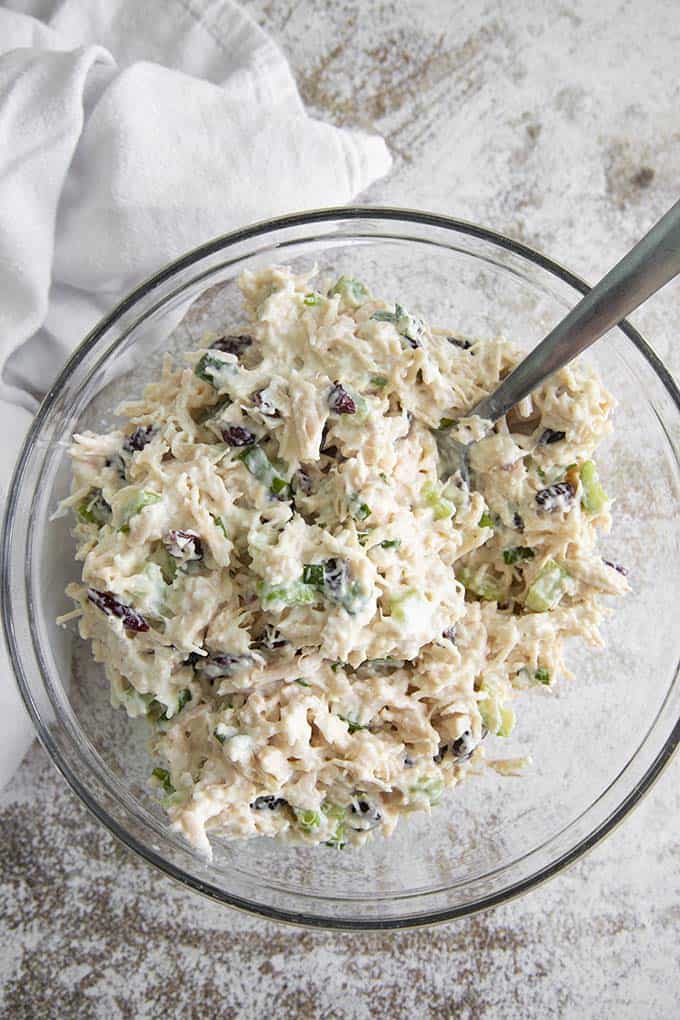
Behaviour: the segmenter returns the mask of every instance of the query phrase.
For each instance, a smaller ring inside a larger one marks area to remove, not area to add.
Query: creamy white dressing
[[[209,834],[235,838],[264,835],[313,844],[359,844],[378,832],[389,836],[401,814],[430,808],[484,757],[483,738],[511,732],[515,692],[555,681],[562,672],[562,639],[573,635],[598,644],[599,595],[627,592],[625,575],[597,555],[597,532],[610,528],[609,504],[586,464],[608,429],[613,400],[593,373],[574,364],[564,369],[495,426],[464,415],[512,369],[520,354],[505,340],[467,342],[398,306],[373,299],[363,284],[343,278],[327,293],[309,276],[274,267],[241,278],[247,321],[223,337],[209,336],[181,367],[167,360],[161,377],[121,411],[131,423],[124,431],[74,436],[72,494],[62,506],[74,508],[82,582],[66,589],[80,611],[79,630],[108,674],[114,702],[133,716],[146,715],[154,728],[155,776],[172,823],[196,846],[210,853]],[[456,477],[441,486],[434,430],[444,419],[458,420],[457,438],[473,445],[474,492]],[[515,773],[519,765],[493,761],[498,772]]]

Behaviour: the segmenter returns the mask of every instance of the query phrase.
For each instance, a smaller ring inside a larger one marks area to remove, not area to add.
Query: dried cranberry
[[[568,509],[573,500],[575,493],[575,489],[570,482],[558,482],[543,489],[536,493],[535,500],[541,510],[548,512],[553,512],[557,510],[564,510]]]
[[[280,807],[286,805],[286,800],[272,795],[265,795],[257,798],[255,800],[250,806],[252,808],[256,810],[262,810],[266,809],[271,810],[275,810]]]
[[[255,434],[245,427],[238,425],[232,425],[221,429],[223,440],[229,445],[233,447],[245,447],[253,445],[257,440]]]
[[[141,451],[151,440],[156,430],[154,425],[149,425],[145,427],[138,427],[128,436],[123,445],[123,449],[128,452]]]
[[[339,415],[346,414],[355,414],[357,409],[355,401],[343,386],[337,380],[330,389],[328,397],[328,404],[331,411]]]
[[[200,662],[196,662],[196,668],[208,679],[216,679],[220,677],[230,677],[252,665],[254,660],[252,656],[247,654],[220,653],[222,654],[213,654],[202,658]]]
[[[451,751],[455,758],[463,760],[469,758],[477,745],[474,740],[470,731],[466,730],[463,734],[454,741],[451,746]]]
[[[608,560],[603,558],[603,562],[608,566],[612,568],[623,576],[627,576],[628,572],[627,568]]]
[[[538,442],[538,445],[549,445],[564,440],[566,433],[563,431],[546,428],[543,432]]]
[[[295,491],[298,492],[298,491],[304,495],[309,495],[312,491],[312,481],[309,475],[301,467],[296,473],[294,477],[294,483]]]
[[[252,337],[246,334],[242,335],[223,336],[214,341],[209,348],[222,351],[238,357],[242,354],[252,345],[253,341]]]
[[[144,617],[131,607],[121,602],[113,593],[107,591],[103,592],[91,588],[87,589],[87,599],[108,616],[113,616],[122,620],[124,627],[135,632],[145,632],[149,630],[149,626]]]
[[[203,558],[203,551],[201,539],[196,533],[176,529],[169,531],[164,542],[171,556],[178,559],[187,560],[196,560]]]

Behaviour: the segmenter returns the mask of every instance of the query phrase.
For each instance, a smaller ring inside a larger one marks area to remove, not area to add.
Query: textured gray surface
[[[11,789],[0,798],[0,918],[0,1015],[10,1017],[207,1017],[352,1018],[416,1016],[420,1018],[677,1017],[676,983],[680,965],[680,759],[671,765],[650,795],[616,833],[572,869],[523,899],[476,918],[429,931],[359,936],[298,932],[222,910],[180,889],[123,850],[85,811],[34,746]],[[680,31],[675,0],[574,2],[463,3],[458,0],[405,0],[392,4],[298,0],[253,0],[250,11],[281,41],[294,66],[305,100],[316,114],[339,123],[361,124],[384,132],[397,158],[393,174],[366,197],[372,201],[429,208],[485,223],[542,248],[589,279],[603,272],[676,197],[680,170],[677,57]],[[680,366],[675,324],[680,288],[674,284],[633,318],[678,377]]]

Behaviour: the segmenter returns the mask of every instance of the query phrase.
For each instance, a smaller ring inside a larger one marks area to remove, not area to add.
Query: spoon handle
[[[469,413],[494,422],[535,389],[547,378],[574,358],[674,277],[680,273],[680,201],[678,201],[651,229],[557,325],[512,372],[493,393],[484,399]]]

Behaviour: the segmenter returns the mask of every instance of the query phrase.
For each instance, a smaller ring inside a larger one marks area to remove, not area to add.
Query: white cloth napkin
[[[391,159],[382,139],[359,132],[335,129],[306,115],[286,60],[273,41],[231,0],[9,0],[0,10],[0,432],[0,494],[3,505],[14,460],[33,411],[67,355],[103,313],[140,280],[191,247],[248,222],[291,211],[346,202],[389,170]],[[0,646],[0,788],[7,781],[30,742],[31,731]]]

